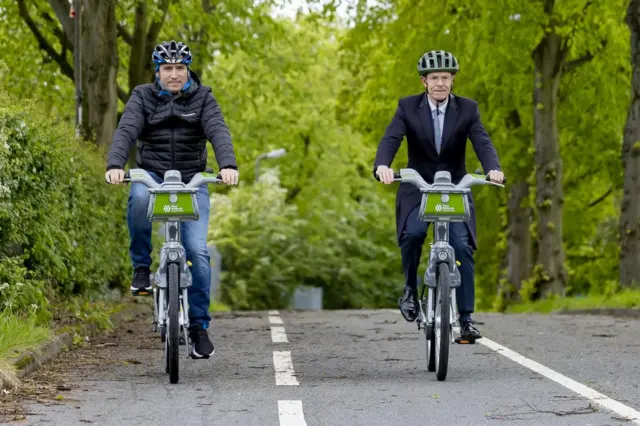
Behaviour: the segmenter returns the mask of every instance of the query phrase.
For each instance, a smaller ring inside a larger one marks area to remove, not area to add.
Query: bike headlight
[[[168,256],[171,261],[176,261],[178,258],[178,253],[174,251],[171,251]]]
[[[443,252],[439,252],[437,256],[438,256],[439,260],[443,261],[447,259],[448,255],[447,252],[441,251]]]

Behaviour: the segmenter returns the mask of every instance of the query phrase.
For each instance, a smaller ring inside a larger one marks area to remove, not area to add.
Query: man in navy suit
[[[433,183],[434,176],[437,171],[448,171],[456,185],[466,173],[465,158],[467,139],[471,140],[475,152],[485,172],[493,182],[501,183],[504,178],[496,151],[481,121],[477,103],[470,99],[451,94],[452,85],[459,66],[457,60],[451,53],[439,50],[425,53],[418,62],[418,72],[426,92],[400,99],[394,116],[378,146],[373,170],[375,178],[386,184],[393,183],[393,170],[389,168],[405,135],[408,143],[408,163],[406,167],[415,169],[427,183]],[[403,295],[398,301],[398,306],[405,320],[412,322],[418,317],[417,289],[417,270],[429,223],[418,220],[418,211],[422,195],[413,184],[399,184],[396,201],[396,227],[398,243],[401,248],[402,261],[406,281]],[[456,259],[460,262],[461,285],[456,291],[461,337],[474,340],[482,337],[471,318],[471,314],[474,310],[474,265],[473,250],[477,249],[475,230],[475,213],[472,197],[469,193],[470,218],[468,222],[450,223],[449,241],[455,252]]]

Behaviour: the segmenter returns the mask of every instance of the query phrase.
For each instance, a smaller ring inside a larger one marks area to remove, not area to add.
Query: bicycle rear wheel
[[[444,381],[447,375],[449,354],[450,336],[450,303],[451,289],[449,265],[445,263],[441,263],[438,268],[436,295],[435,325],[434,329],[435,333],[435,348],[436,376],[439,381]]]
[[[168,267],[168,322],[166,344],[166,355],[167,369],[171,383],[177,383],[179,379],[179,347],[180,331],[179,316],[180,312],[179,285],[179,269],[177,264],[171,263]]]

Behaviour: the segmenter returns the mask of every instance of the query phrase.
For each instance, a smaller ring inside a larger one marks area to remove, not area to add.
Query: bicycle
[[[213,183],[222,183],[221,179],[213,173],[213,169],[207,168],[205,172],[197,173],[187,185],[182,182],[180,172],[176,170],[165,171],[163,183],[158,184],[144,169],[131,169],[125,174],[124,182],[144,184],[149,189],[150,199],[147,214],[149,221],[165,222],[165,241],[160,251],[159,265],[153,280],[154,315],[153,322],[153,332],[160,332],[161,341],[165,344],[165,371],[169,376],[170,383],[175,384],[179,379],[179,346],[186,343],[187,359],[191,352],[191,343],[188,336],[189,321],[188,314],[188,289],[192,284],[192,278],[186,256],[186,251],[181,242],[180,222],[198,220],[199,212],[196,195],[199,185]]]
[[[467,222],[470,214],[467,194],[472,186],[480,184],[490,184],[504,188],[504,185],[491,182],[487,176],[478,173],[465,175],[456,186],[451,181],[451,174],[446,171],[437,171],[434,177],[434,183],[430,185],[413,169],[405,168],[394,174],[394,181],[413,184],[423,193],[419,213],[419,220],[433,223],[434,241],[431,245],[430,255],[419,301],[418,330],[424,330],[426,341],[427,369],[431,372],[435,371],[438,381],[444,381],[447,375],[449,354],[449,343],[474,344],[475,340],[464,340],[459,337],[454,339],[453,326],[457,317],[456,295],[455,290],[462,284],[453,247],[448,243],[449,222]],[[428,289],[426,301],[424,293]],[[449,311],[449,315],[442,314]]]

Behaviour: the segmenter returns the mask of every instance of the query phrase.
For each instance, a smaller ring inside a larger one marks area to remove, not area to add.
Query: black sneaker
[[[131,291],[134,296],[143,295],[147,295],[151,294],[152,288],[150,277],[150,271],[149,267],[143,267],[145,266],[135,268],[133,281],[132,282],[130,288]]]
[[[208,358],[214,354],[214,346],[209,337],[206,329],[199,325],[195,325],[190,328],[189,333],[189,338],[191,345],[191,357],[195,359],[204,359]]]

